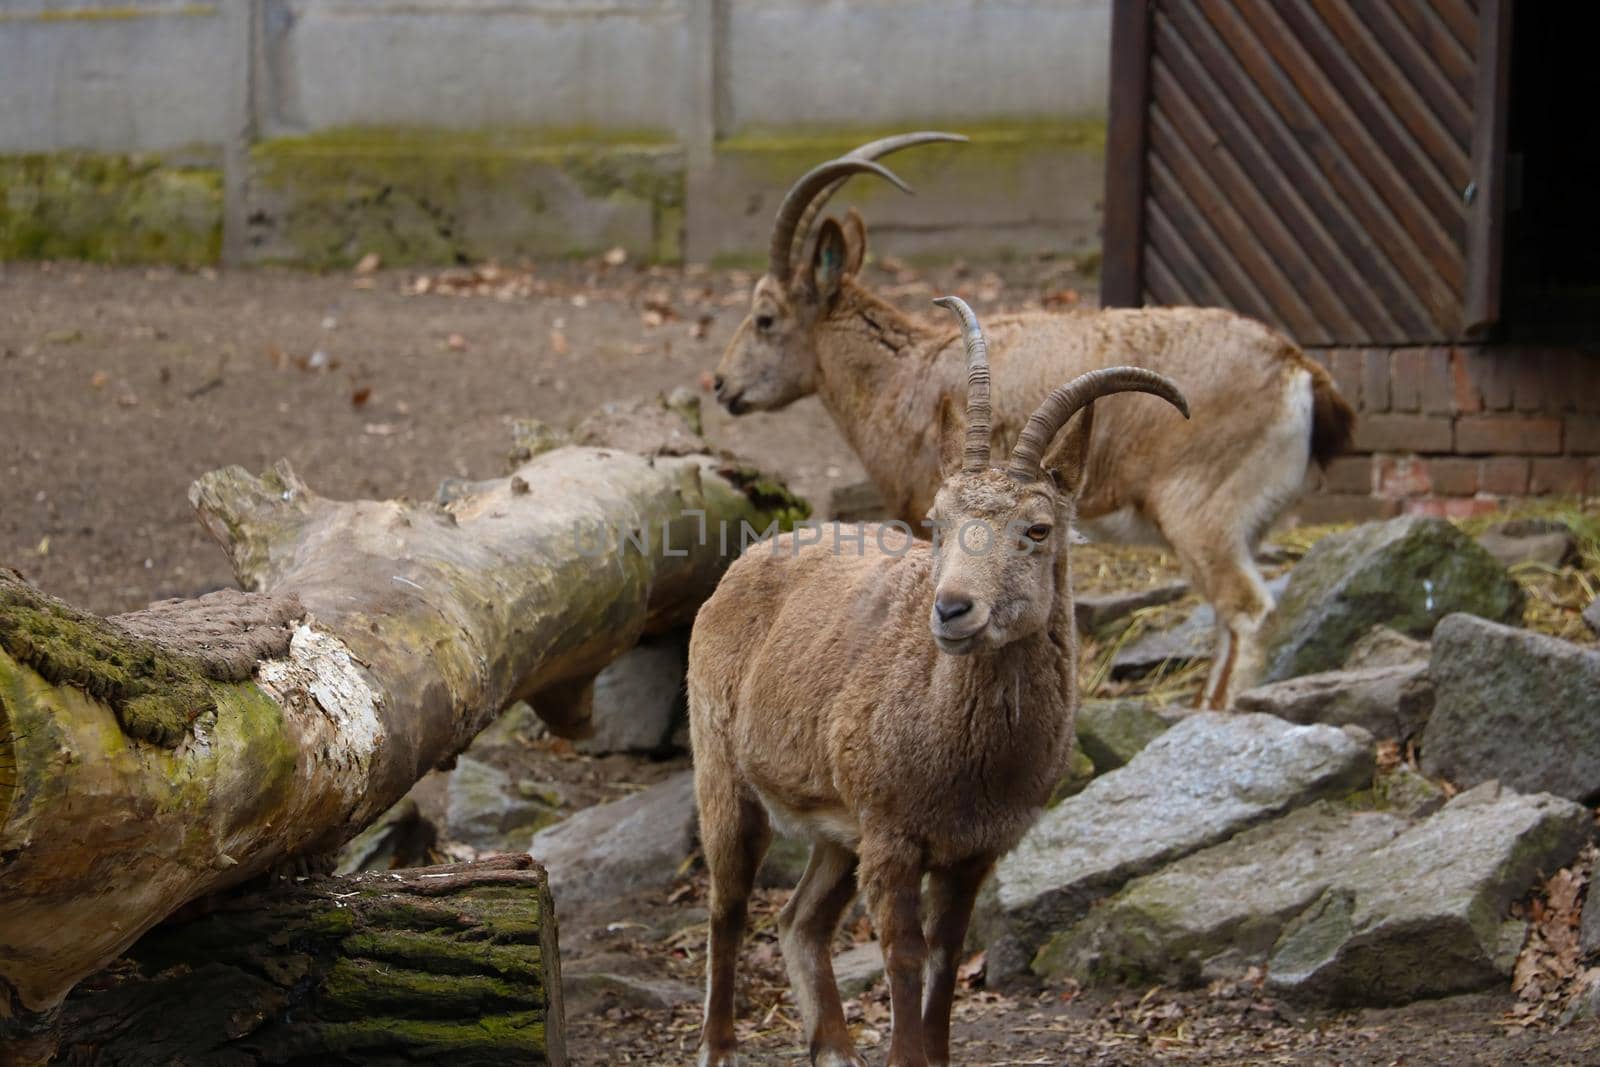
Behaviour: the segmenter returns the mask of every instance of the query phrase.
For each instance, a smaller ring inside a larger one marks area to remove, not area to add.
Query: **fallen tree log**
[[[150,931],[118,963],[81,983],[60,1008],[53,1062],[129,1065],[449,1062],[457,1067],[514,1063],[561,1067],[566,1059],[555,920],[544,872],[526,856],[502,856],[475,863],[338,877],[278,880],[263,890],[233,894],[197,918],[177,918]]]
[[[447,506],[399,501],[334,502],[313,494],[284,463],[258,478],[234,467],[200,478],[189,494],[201,519],[228,552],[245,593],[221,593],[105,620],[71,609],[0,569],[0,1017],[49,1009],[78,981],[116,957],[147,929],[186,901],[237,884],[292,857],[335,848],[392,805],[429,769],[448,761],[504,706],[520,698],[569,728],[580,724],[593,674],[640,637],[688,621],[739,547],[739,533],[804,515],[804,503],[722,460],[656,406],[640,422],[616,411],[603,420],[649,454],[590,445],[558,447],[527,458],[510,477],[476,484]]]

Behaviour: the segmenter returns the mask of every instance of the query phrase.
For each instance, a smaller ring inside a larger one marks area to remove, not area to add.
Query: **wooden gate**
[[[1271,323],[1307,345],[1408,344],[1456,340],[1487,327],[1498,315],[1510,0],[1115,0],[1102,300],[1106,305],[1193,304],[1229,307]]]

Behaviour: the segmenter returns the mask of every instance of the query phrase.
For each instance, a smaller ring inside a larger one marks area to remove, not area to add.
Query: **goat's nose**
[[[956,593],[941,593],[936,596],[935,603],[935,610],[941,622],[948,622],[966,614],[973,609],[973,601],[967,595]]]
[[[721,374],[715,374],[712,379],[714,392],[719,395],[722,393],[725,385],[725,379]]]

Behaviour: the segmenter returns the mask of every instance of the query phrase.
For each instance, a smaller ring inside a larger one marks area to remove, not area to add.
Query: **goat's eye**
[[[765,332],[772,328],[774,321],[773,316],[766,314],[761,314],[756,317],[755,322],[758,330]]]
[[[1038,542],[1043,542],[1050,536],[1052,529],[1048,524],[1035,524],[1026,529],[1026,535],[1031,541]]]

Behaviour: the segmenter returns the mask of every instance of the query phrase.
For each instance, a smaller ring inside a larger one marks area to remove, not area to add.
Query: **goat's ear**
[[[865,222],[855,207],[850,207],[846,215],[843,226],[847,250],[845,268],[845,276],[854,277],[858,275],[862,267],[867,246],[867,235]]]
[[[827,304],[835,296],[846,273],[848,250],[844,231],[837,220],[831,217],[825,220],[819,228],[815,244],[812,265],[812,280],[815,292],[820,302]]]
[[[1083,484],[1093,420],[1094,404],[1091,402],[1072,417],[1047,450],[1042,462],[1042,468],[1051,475],[1060,491],[1075,499]]]
[[[966,425],[964,414],[953,398],[947,395],[940,399],[938,425],[941,478],[948,478],[960,469],[963,460]]]

